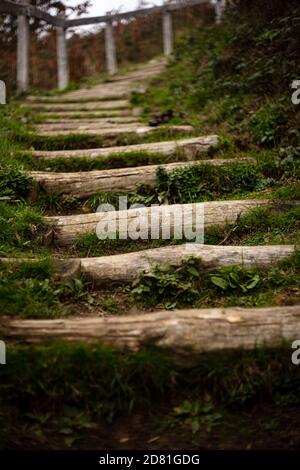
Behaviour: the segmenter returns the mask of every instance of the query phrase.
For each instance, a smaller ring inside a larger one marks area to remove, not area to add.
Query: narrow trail
[[[157,177],[157,171],[162,167],[166,172],[196,164],[221,168],[227,165],[256,164],[252,159],[232,159],[220,160],[207,157],[207,151],[218,144],[218,135],[195,136],[191,125],[163,125],[157,129],[147,125],[143,122],[140,110],[132,108],[129,97],[133,91],[145,91],[148,82],[163,70],[166,63],[162,60],[154,60],[123,75],[116,75],[107,83],[57,96],[29,97],[24,105],[36,111],[45,121],[37,126],[37,135],[49,137],[78,135],[116,137],[124,134],[151,135],[150,141],[127,145],[118,145],[93,148],[80,148],[80,141],[77,147],[70,150],[36,150],[31,153],[34,159],[49,161],[59,158],[63,161],[81,159],[103,161],[104,170],[78,172],[69,166],[69,172],[35,171],[30,173],[35,183],[31,197],[36,200],[41,193],[49,194],[71,195],[80,199],[103,192],[133,191],[141,184],[154,185]],[[283,340],[292,341],[300,325],[300,306],[289,307],[261,309],[241,309],[237,308],[181,310],[145,313],[138,317],[131,314],[111,315],[107,318],[100,318],[92,314],[86,318],[73,316],[66,320],[28,320],[14,319],[6,322],[7,335],[30,342],[40,342],[59,338],[69,341],[80,340],[84,341],[97,340],[121,349],[138,350],[151,344],[186,356],[201,352],[225,349],[252,349],[260,345],[270,347],[279,346]],[[122,284],[134,281],[139,274],[157,265],[166,267],[171,264],[178,266],[191,256],[200,257],[197,266],[198,272],[209,271],[217,267],[237,265],[265,267],[272,265],[293,254],[295,248],[291,245],[269,246],[221,246],[188,244],[150,249],[146,246],[141,251],[98,257],[71,258],[67,250],[84,233],[95,233],[99,221],[109,224],[112,214],[88,210],[89,213],[59,214],[47,218],[50,227],[46,243],[60,248],[59,257],[56,261],[57,278],[75,278],[82,273],[93,282],[94,290],[104,285]],[[151,217],[149,207],[141,210],[150,228],[157,223],[161,239],[166,222],[171,223],[170,242],[183,209],[189,213],[189,229],[194,230],[197,210],[201,206],[204,212],[204,230],[215,225],[235,224],[243,214],[254,208],[271,205],[270,201],[261,199],[211,201],[204,204],[165,204],[157,219]],[[117,168],[105,168],[105,158],[116,156],[125,159],[138,152],[166,156],[166,163],[154,165],[137,164],[129,169],[116,164]],[[123,220],[131,223],[141,216],[138,209],[116,211],[117,222]],[[163,129],[179,134],[179,138],[155,141],[156,131]],[[120,234],[130,243],[128,225]],[[173,156],[173,161],[167,160]]]

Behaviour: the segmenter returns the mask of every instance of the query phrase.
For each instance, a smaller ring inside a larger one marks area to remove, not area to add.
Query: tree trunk
[[[85,198],[99,192],[116,191],[135,191],[141,183],[152,186],[156,183],[157,177],[157,170],[162,167],[167,173],[179,168],[197,165],[214,165],[239,164],[250,163],[255,164],[256,160],[249,158],[242,159],[214,159],[198,161],[182,162],[178,162],[161,165],[152,165],[129,168],[124,168],[107,170],[70,173],[38,172],[34,171],[29,173],[39,187],[49,193],[58,193],[69,194],[81,198]]]
[[[131,133],[139,135],[143,135],[149,133],[154,133],[158,129],[153,127],[147,126],[143,126],[135,124],[129,124],[125,125],[112,125],[108,128],[104,128],[101,126],[97,129],[80,129],[74,130],[74,134],[86,135],[101,136],[112,137],[116,137],[120,134]],[[64,130],[57,130],[53,131],[45,129],[39,131],[39,127],[37,125],[38,135],[43,136],[51,136],[68,135],[72,134],[72,131]],[[191,126],[175,125],[169,126],[160,126],[160,129],[166,129],[170,131],[177,132],[191,133],[195,129]]]
[[[255,208],[270,205],[271,201],[256,199],[238,201],[217,201],[201,203],[166,205],[125,210],[121,206],[119,211],[103,212],[104,208],[99,212],[88,214],[48,217],[47,221],[54,226],[55,242],[61,246],[71,245],[83,234],[94,232],[101,233],[112,233],[115,238],[117,234],[123,239],[129,239],[131,231],[140,230],[140,239],[150,239],[150,233],[152,239],[173,239],[178,232],[178,239],[183,239],[182,232],[187,235],[198,230],[203,230],[213,225],[223,226],[227,224],[234,224],[240,216]],[[193,239],[186,236],[188,240]],[[152,235],[154,230],[156,235]]]
[[[78,103],[47,103],[27,102],[26,107],[43,111],[43,110],[48,111],[54,112],[65,111],[71,110],[79,112],[82,110],[88,111],[118,109],[125,108],[129,108],[130,104],[128,100],[113,100],[109,101],[86,102]]]
[[[179,245],[122,254],[91,258],[56,259],[53,268],[57,278],[76,278],[81,274],[98,286],[108,286],[115,284],[132,283],[143,271],[151,271],[157,264],[163,267],[178,266],[191,257],[199,258],[198,266],[199,272],[210,271],[223,267],[233,265],[242,265],[247,268],[256,266],[261,267],[267,267],[289,257],[294,253],[295,247],[290,245],[272,246],[215,246],[190,243]]]
[[[110,147],[97,149],[63,150],[59,151],[32,151],[33,157],[46,159],[65,158],[83,158],[81,157],[97,158],[134,153],[145,152],[149,154],[159,154],[168,155],[177,152],[181,155],[190,158],[194,158],[198,153],[207,151],[211,147],[217,145],[219,140],[216,135],[170,141],[123,146]]]
[[[4,331],[6,336],[15,339],[38,343],[53,340],[96,342],[122,350],[137,351],[147,347],[156,347],[170,351],[175,355],[190,358],[201,354],[215,351],[238,350],[250,350],[259,347],[275,348],[281,346],[284,340],[290,343],[299,338],[300,324],[300,306],[288,307],[260,308],[259,309],[239,308],[215,308],[191,310],[164,311],[141,315],[100,318],[98,317],[61,319],[57,320],[24,320],[18,319],[2,321],[1,327]]]

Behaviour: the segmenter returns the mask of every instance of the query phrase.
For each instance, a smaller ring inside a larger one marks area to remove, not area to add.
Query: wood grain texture
[[[168,205],[164,205],[154,208],[149,207],[116,211],[112,212],[98,212],[89,214],[85,214],[65,216],[57,216],[45,218],[49,223],[54,226],[55,238],[55,244],[62,246],[72,245],[80,236],[86,233],[95,232],[100,223],[103,228],[107,224],[111,227],[115,227],[116,232],[123,238],[128,238],[129,231],[139,223],[141,224],[140,233],[146,234],[145,238],[151,238],[147,235],[152,225],[159,225],[159,238],[162,238],[162,232],[170,226],[170,235],[168,239],[172,236],[175,228],[184,227],[185,233],[196,229],[196,223],[203,214],[204,230],[213,225],[222,226],[235,223],[240,216],[243,215],[253,208],[271,205],[269,200],[250,199],[248,200],[216,201],[200,203]]]
[[[246,163],[255,164],[256,160],[248,158],[242,159],[215,159],[196,161],[177,162],[161,165],[152,165],[108,170],[67,173],[41,172],[34,171],[28,173],[33,179],[38,186],[37,190],[41,189],[49,193],[58,193],[69,194],[80,198],[84,198],[100,192],[115,191],[135,191],[141,183],[152,186],[157,182],[157,171],[160,168],[167,172],[175,171],[175,169],[198,165],[198,166],[205,165],[221,166],[231,164],[237,165]]]
[[[32,154],[34,158],[41,158],[49,160],[59,158],[99,158],[103,157],[103,158],[115,155],[119,155],[143,152],[143,153],[168,155],[177,152],[181,155],[187,158],[194,158],[199,153],[206,152],[209,148],[217,145],[219,141],[218,136],[213,135],[199,137],[152,143],[148,143],[132,145],[111,147],[92,149],[65,150],[55,151],[33,151]]]
[[[133,134],[142,135],[150,133],[155,133],[156,128],[135,123],[136,124],[126,124],[122,125],[118,124],[112,124],[107,127],[102,126],[95,128],[88,128],[83,129],[79,128],[72,130],[49,130],[45,129],[41,130],[37,129],[37,134],[41,136],[60,136],[74,134],[86,135],[101,136],[112,137],[116,137],[120,134]],[[169,126],[160,126],[160,129],[166,129],[174,132],[191,133],[195,129],[191,126],[186,125],[171,125]]]
[[[55,340],[91,342],[96,342],[122,350],[138,351],[146,347],[157,347],[171,352],[179,356],[191,358],[200,354],[216,351],[237,350],[251,350],[260,347],[273,348],[282,346],[283,341],[291,342],[299,338],[300,324],[300,306],[284,306],[258,309],[240,308],[215,308],[188,310],[165,311],[139,315],[101,318],[97,317],[60,319],[56,320],[1,320],[1,326],[7,337],[33,343],[45,342]]]

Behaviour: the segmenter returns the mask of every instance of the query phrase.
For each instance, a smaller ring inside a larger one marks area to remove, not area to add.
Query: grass
[[[262,245],[275,245],[294,244],[298,246],[300,244],[299,231],[300,209],[299,205],[277,203],[277,206],[264,207],[260,207],[252,209],[246,214],[240,217],[236,223],[231,225],[228,224],[223,227],[217,226],[212,226],[205,230],[204,243],[211,245]],[[148,249],[157,248],[189,242],[187,239],[176,240],[171,237],[170,240],[129,240],[112,239],[100,240],[94,231],[81,235],[78,239],[67,251],[70,256],[86,257],[93,256],[103,256],[126,253]]]
[[[142,273],[132,284],[131,293],[135,302],[145,308],[165,308],[169,309],[180,308],[233,307],[237,306],[250,307],[265,307],[275,305],[291,305],[299,303],[300,289],[300,255],[298,250],[292,257],[268,269],[264,269],[256,267],[248,268],[241,265],[235,265],[221,268],[205,274],[201,270],[201,259],[190,259],[178,266],[161,267],[158,265],[149,272]]]
[[[16,142],[22,144],[24,148],[30,149],[33,148],[36,150],[64,150],[85,149],[102,148],[121,145],[130,145],[144,143],[148,143],[173,139],[174,140],[182,138],[192,137],[196,136],[196,131],[190,133],[164,128],[153,128],[153,132],[141,136],[134,133],[122,133],[115,137],[107,137],[86,135],[73,133],[73,134],[53,136],[40,136],[34,133],[29,134],[21,133],[15,133],[14,137]]]
[[[99,170],[119,168],[125,168],[139,166],[143,166],[155,164],[162,164],[182,160],[183,158],[180,153],[172,153],[168,155],[157,153],[151,153],[138,151],[136,152],[113,154],[97,158],[81,157],[77,158],[54,158],[50,160],[45,160],[28,156],[28,160],[34,169],[41,171],[69,172]],[[203,158],[203,154],[200,154],[194,158]]]
[[[246,351],[206,354],[191,362],[188,367],[174,363],[174,358],[164,352],[148,349],[141,352],[122,354],[99,345],[84,346],[56,343],[49,345],[11,345],[7,352],[8,364],[0,369],[1,411],[2,424],[1,429],[1,447],[9,447],[20,438],[19,447],[24,441],[23,429],[20,424],[26,425],[26,437],[42,445],[45,429],[56,429],[62,442],[79,429],[86,433],[100,422],[102,426],[116,420],[122,412],[123,416],[139,409],[152,409],[165,402],[177,403],[177,407],[172,409],[176,414],[178,427],[179,406],[183,407],[183,400],[193,403],[198,402],[210,403],[210,408],[222,410],[222,413],[246,410],[251,413],[251,406],[255,403],[276,405],[276,409],[299,406],[300,377],[299,368],[293,366],[290,359],[291,351],[287,344],[276,350],[262,350]],[[206,412],[205,424],[210,426],[213,415]],[[189,408],[189,413],[183,416],[197,416],[201,413]]]
[[[45,258],[42,260],[26,261],[11,263],[1,263],[0,286],[0,298],[1,314],[12,316],[18,316],[35,319],[60,318],[65,316],[70,313],[74,313],[76,306],[79,302],[85,303],[90,303],[90,297],[88,284],[80,279],[62,281],[58,281],[53,273],[52,262],[50,258]]]
[[[249,213],[239,218],[238,223],[222,228],[217,226],[209,228],[205,235],[205,243],[216,245],[221,243],[228,245],[252,245],[293,244],[298,245],[300,242],[299,228],[300,212],[300,206],[290,206],[283,203],[281,206],[267,207],[260,207],[252,209]]]

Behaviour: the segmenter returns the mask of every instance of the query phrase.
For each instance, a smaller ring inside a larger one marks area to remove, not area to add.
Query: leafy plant
[[[233,266],[229,267],[226,267],[220,270],[218,275],[214,274],[210,275],[211,282],[216,286],[224,291],[231,290],[238,290],[245,293],[255,288],[258,284],[260,280],[260,276],[258,272],[252,269],[247,269],[241,266]]]
[[[259,110],[252,114],[251,118],[249,120],[249,125],[250,131],[254,139],[255,143],[260,144],[267,146],[272,146],[276,145],[279,141],[283,126],[286,121],[283,111],[282,107],[275,103],[267,102]]]
[[[0,198],[7,197],[11,199],[25,198],[27,196],[32,180],[32,178],[23,171],[13,166],[0,166]]]
[[[132,295],[135,301],[145,306],[156,306],[160,304],[169,309],[174,308],[179,305],[193,302],[197,297],[197,282],[200,276],[198,268],[200,260],[195,258],[190,258],[179,266],[174,266],[162,267],[158,265],[154,267],[152,271],[143,273],[132,283]]]
[[[183,422],[184,426],[189,426],[194,434],[198,433],[200,431],[211,432],[213,428],[218,424],[222,418],[222,414],[216,411],[214,404],[210,398],[206,397],[202,402],[198,400],[194,401],[185,400],[180,406],[175,407],[173,411],[173,415],[176,419],[176,422],[179,423]]]

